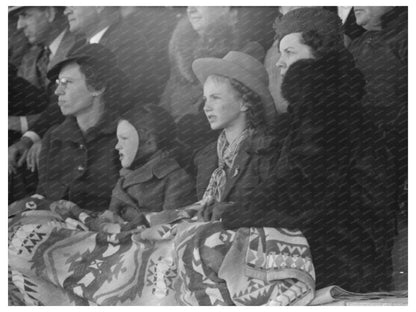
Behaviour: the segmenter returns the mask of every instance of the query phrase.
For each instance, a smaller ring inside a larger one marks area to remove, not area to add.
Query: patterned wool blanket
[[[300,232],[269,228],[243,228],[236,231],[223,230],[220,222],[194,222],[183,217],[183,211],[169,212],[167,216],[162,213],[154,215],[157,221],[173,220],[167,224],[156,224],[149,228],[111,234],[90,231],[80,220],[69,219],[63,220],[60,215],[47,210],[37,210],[32,208],[15,214],[9,221],[9,305],[306,305],[314,298],[315,274],[307,241]]]

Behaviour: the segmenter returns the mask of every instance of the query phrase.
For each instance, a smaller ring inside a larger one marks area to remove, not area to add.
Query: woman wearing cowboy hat
[[[183,281],[182,296],[187,299],[186,304],[211,305],[228,305],[243,304],[260,305],[267,304],[281,292],[280,284],[291,277],[281,274],[281,281],[271,283],[266,286],[277,290],[261,294],[246,284],[246,274],[229,267],[231,258],[236,255],[235,245],[246,246],[247,237],[236,229],[235,232],[225,230],[221,221],[223,213],[234,204],[238,205],[257,197],[256,188],[267,181],[274,170],[278,156],[278,147],[276,137],[269,134],[269,126],[275,115],[275,107],[268,87],[268,75],[262,63],[249,55],[241,52],[231,51],[223,58],[202,58],[194,61],[192,67],[195,74],[203,86],[204,104],[204,112],[212,130],[222,130],[217,141],[208,145],[197,153],[194,161],[197,171],[197,195],[201,205],[198,221],[206,221],[196,226],[189,234],[177,237],[178,267],[188,277]],[[305,244],[304,252],[298,256],[311,264],[303,267],[301,275],[306,276],[309,283],[303,288],[310,290],[313,286],[313,266],[310,260],[309,247]],[[272,263],[265,269],[253,268],[254,283],[264,283],[257,271],[270,272],[277,269]],[[268,235],[264,240],[271,243],[258,253],[276,252]],[[239,217],[244,219],[244,211],[241,209]],[[236,267],[248,259],[241,259]],[[243,298],[242,292],[246,292],[248,298]],[[266,229],[259,229],[263,233],[268,233]],[[209,285],[210,291],[206,291],[205,285]],[[299,231],[300,241],[304,238]]]
[[[247,202],[250,197],[257,196],[254,192],[257,185],[265,182],[273,171],[277,160],[276,138],[267,134],[266,119],[271,120],[275,113],[274,103],[268,88],[268,75],[261,62],[249,55],[241,52],[231,51],[223,58],[202,58],[194,61],[192,67],[195,74],[203,86],[204,112],[212,130],[220,130],[221,132],[216,142],[211,143],[197,153],[194,160],[197,173],[196,186],[198,198],[203,208],[199,213],[198,221],[210,221],[197,228],[187,240],[185,250],[178,260],[178,266],[184,269],[189,277],[189,283],[185,281],[183,289],[185,296],[195,297],[198,305],[213,305],[211,304],[230,305],[235,304],[230,292],[230,284],[218,277],[218,271],[224,261],[226,252],[232,245],[232,239],[215,246],[211,246],[208,238],[221,233],[227,236],[222,226],[222,222],[210,222],[221,220],[223,212],[234,202]],[[213,291],[208,293],[202,289],[199,279],[202,274],[202,280],[208,280]],[[199,259],[202,272],[195,269],[192,262],[194,258]],[[206,250],[198,245],[212,247]],[[178,246],[183,244],[181,240]]]
[[[251,56],[241,52],[231,51],[223,59],[217,58],[207,58],[197,59],[193,64],[193,69],[197,77],[203,86],[204,102],[204,112],[212,130],[222,130],[217,141],[210,144],[197,153],[195,160],[197,172],[197,192],[198,198],[203,200],[206,205],[202,215],[205,221],[221,218],[221,210],[214,209],[220,202],[242,201],[251,194],[254,187],[266,178],[276,161],[276,152],[273,138],[265,133],[267,120],[271,120],[275,112],[273,100],[267,87],[268,78],[266,70],[258,60]]]

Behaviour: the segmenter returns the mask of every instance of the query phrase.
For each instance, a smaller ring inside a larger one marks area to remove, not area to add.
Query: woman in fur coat
[[[387,160],[390,156],[380,140],[378,150],[371,148],[372,140],[375,136],[373,124],[363,121],[361,99],[364,93],[364,80],[361,73],[356,69],[352,56],[343,46],[341,22],[335,14],[316,8],[302,8],[291,11],[282,18],[278,29],[281,57],[277,64],[284,78],[282,85],[282,94],[288,102],[290,119],[288,134],[284,141],[274,176],[257,187],[251,200],[225,207],[217,207],[213,213],[223,224],[226,229],[234,229],[242,227],[281,227],[301,230],[310,244],[317,277],[317,289],[335,284],[352,291],[364,291],[388,289],[390,276],[386,249],[388,244],[386,233],[378,237],[381,229],[386,228],[391,224],[391,193],[388,187],[392,174]]]

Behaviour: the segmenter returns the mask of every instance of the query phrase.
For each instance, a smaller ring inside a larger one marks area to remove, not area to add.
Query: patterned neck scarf
[[[203,200],[207,199],[209,196],[219,202],[223,199],[222,196],[225,187],[226,181],[226,168],[231,169],[233,166],[236,157],[239,151],[242,142],[248,137],[250,133],[248,129],[245,129],[238,138],[236,138],[230,145],[226,138],[225,131],[222,131],[218,139],[217,144],[218,168],[214,170],[212,174],[207,188],[203,196]]]

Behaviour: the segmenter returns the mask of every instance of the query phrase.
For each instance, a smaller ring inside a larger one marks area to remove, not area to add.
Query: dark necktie
[[[51,53],[49,47],[44,47],[40,53],[39,54],[36,64],[38,78],[41,85],[41,86],[46,88],[49,82],[47,78],[47,73],[50,55]]]

